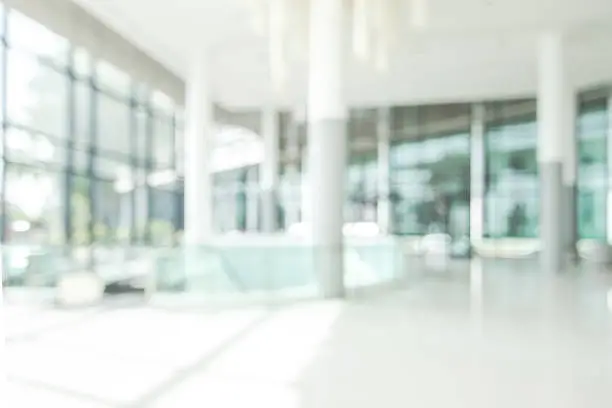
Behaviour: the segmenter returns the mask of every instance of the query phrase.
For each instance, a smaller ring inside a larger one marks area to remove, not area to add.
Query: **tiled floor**
[[[612,408],[612,305],[606,304],[612,284],[612,274],[584,267],[551,279],[541,275],[533,264],[517,262],[472,263],[413,274],[407,287],[393,291],[381,290],[343,302],[302,302],[289,306],[241,308],[223,311],[152,308],[138,305],[65,312],[35,306],[7,305],[4,312],[6,329],[11,408],[43,406],[80,407],[205,407],[328,408],[383,407]]]

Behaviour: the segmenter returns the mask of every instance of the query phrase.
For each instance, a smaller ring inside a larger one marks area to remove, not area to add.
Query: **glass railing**
[[[288,242],[281,236],[263,243],[257,243],[257,237],[253,237],[252,243],[239,242],[184,248],[121,247],[41,247],[8,245],[2,247],[3,271],[3,283],[5,287],[42,288],[54,288],[62,277],[75,272],[90,272],[108,282],[138,278],[146,278],[151,284],[146,286],[156,295],[172,295],[189,294],[202,299],[220,297],[226,298],[315,297],[320,293],[317,260],[327,250],[311,246],[301,242]],[[379,238],[363,240],[348,240],[343,249],[345,286],[349,289],[378,285],[398,279],[404,274],[404,259],[400,244],[395,239]]]
[[[10,245],[5,245],[1,247],[3,285],[7,286],[44,287],[54,287],[61,276],[69,273],[86,271],[94,273],[106,280],[111,280],[126,274],[133,265],[140,260],[151,258],[152,248],[140,247],[78,247],[56,246]]]

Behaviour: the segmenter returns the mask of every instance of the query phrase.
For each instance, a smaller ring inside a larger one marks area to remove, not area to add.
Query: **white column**
[[[568,129],[567,115],[569,115],[567,99],[569,96],[565,63],[563,38],[560,33],[550,32],[542,34],[539,40],[538,55],[539,59],[538,92],[538,155],[541,199],[540,222],[541,261],[545,272],[550,273],[557,273],[563,268],[565,247],[563,221],[563,164],[565,160]]]
[[[269,233],[274,232],[278,229],[277,221],[279,189],[280,151],[280,123],[277,109],[267,108],[262,111],[262,134],[264,145],[264,160],[260,168],[260,179],[262,210],[262,230]]]
[[[485,175],[486,165],[484,135],[485,137],[485,107],[483,103],[472,104],[471,119],[471,135],[470,144],[471,148],[470,169],[470,239],[472,242],[482,240],[484,233],[484,210],[485,188]]]
[[[185,244],[195,246],[204,244],[210,239],[213,232],[212,201],[213,186],[210,165],[210,159],[213,146],[212,134],[213,130],[213,110],[210,98],[210,87],[204,52],[199,52],[194,55],[190,65],[186,85],[185,122],[185,141],[184,146],[185,168],[184,172],[185,208]]]
[[[315,251],[315,271],[318,275],[321,290],[323,297],[340,297],[344,295],[343,237],[346,158],[347,151],[346,140],[346,125],[347,111],[343,98],[343,68],[344,0],[312,0],[310,22],[310,65],[308,117],[309,121],[308,154],[308,176],[310,184],[311,198],[309,202],[311,220],[310,224],[311,236]]]
[[[393,225],[392,220],[393,210],[390,198],[391,188],[390,169],[391,118],[391,109],[387,107],[378,108],[377,139],[378,143],[377,147],[378,187],[378,193],[377,216],[379,228],[382,234],[391,234],[393,231]]]

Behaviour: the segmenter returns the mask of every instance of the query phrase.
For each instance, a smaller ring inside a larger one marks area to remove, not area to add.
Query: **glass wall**
[[[539,196],[539,182],[536,150],[537,144],[537,133],[535,117],[535,101],[516,101],[487,104],[487,111],[485,141],[486,172],[485,181],[484,232],[486,237],[501,237],[534,238],[538,236]]]
[[[137,81],[107,62],[93,59],[87,50],[75,48],[65,39],[53,33],[35,21],[17,11],[2,9],[3,28],[0,77],[3,136],[2,151],[2,242],[10,244],[46,245],[79,245],[96,243],[108,245],[123,243],[164,245],[172,243],[178,224],[177,209],[180,198],[176,181],[175,134],[177,106],[167,96]]]
[[[469,235],[470,165],[470,125],[469,106],[461,105],[447,105],[445,106],[429,106],[414,108],[397,108],[393,109],[394,133],[395,141],[391,149],[391,181],[394,227],[397,234],[419,235],[433,233],[447,233],[454,237]]]
[[[178,178],[183,127],[182,111],[171,98],[104,61],[95,59],[86,50],[78,48],[26,16],[0,7],[2,45],[0,51],[0,117],[2,132],[0,171],[1,238],[3,243],[53,246],[101,244],[166,245],[174,244],[184,223],[182,181]],[[456,237],[468,235],[470,222],[470,103],[392,108],[391,195],[395,234],[415,236],[440,231]],[[537,143],[536,104],[534,99],[486,103],[484,227],[485,237],[537,238],[538,234],[539,184],[536,150]],[[216,170],[214,203],[216,228],[220,231],[258,231],[261,206],[258,165],[264,156],[260,136],[234,125],[221,128],[212,166]],[[577,126],[579,160],[578,189],[578,231],[581,238],[606,239],[609,180],[608,143],[610,125],[606,93],[587,92],[580,97]],[[378,167],[376,155],[377,109],[352,109],[348,135],[351,152],[348,162],[346,218],[347,222],[376,221],[378,200]],[[299,221],[301,200],[299,155],[305,150],[306,126],[297,126],[291,136],[285,114],[279,202],[279,224],[286,227]]]
[[[302,175],[300,169],[299,164],[291,163],[286,163],[281,166],[279,199],[278,224],[281,229],[287,230],[293,225],[300,222],[302,198],[301,179]]]
[[[377,162],[376,158],[369,155],[364,155],[352,158],[348,164],[347,173],[347,203],[345,211],[345,216],[346,222],[377,222],[377,216],[378,190],[377,173]]]
[[[350,109],[349,121],[347,125],[348,152],[346,176],[345,207],[345,221],[351,223],[362,222],[377,222],[378,186],[377,135],[378,115],[378,110],[370,108]]]
[[[578,151],[578,177],[577,184],[578,196],[577,206],[578,237],[585,239],[606,239],[606,216],[608,180],[608,116],[606,98],[601,96],[586,93],[580,98],[577,125]]]
[[[215,189],[213,207],[216,230],[223,233],[228,232],[255,232],[259,230],[260,206],[259,170],[257,166],[247,166],[221,172],[214,174],[214,187]]]
[[[289,230],[291,226],[300,222],[301,214],[302,194],[303,192],[301,186],[302,182],[301,159],[303,158],[302,153],[305,152],[305,146],[301,145],[300,141],[305,142],[306,136],[306,130],[302,120],[296,120],[303,115],[296,115],[296,112],[287,112],[281,115],[281,127],[280,150],[281,163],[280,174],[280,183],[278,195],[278,224],[281,229],[285,230]]]

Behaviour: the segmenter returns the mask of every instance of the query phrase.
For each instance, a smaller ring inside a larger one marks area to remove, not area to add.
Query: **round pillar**
[[[213,146],[213,112],[205,56],[203,52],[198,52],[192,58],[186,84],[184,159],[185,229],[185,244],[191,246],[198,246],[206,243],[210,238],[213,232],[212,201],[213,186],[210,165],[210,159]]]
[[[574,133],[567,116],[572,114],[569,109],[570,95],[566,73],[563,38],[560,33],[551,32],[540,35],[538,51],[538,160],[541,185],[540,233],[542,266],[547,273],[557,273],[563,269],[567,245],[567,220],[564,214],[567,210],[567,195],[564,190],[564,164],[568,152],[569,132]]]
[[[310,196],[306,222],[311,230],[311,237],[314,248],[315,271],[317,275],[322,295],[329,298],[342,297],[344,293],[343,234],[345,194],[345,178],[347,149],[346,136],[346,126],[347,112],[343,97],[343,41],[345,17],[343,0],[312,0],[311,5],[309,94],[308,107],[308,162],[307,166]]]

